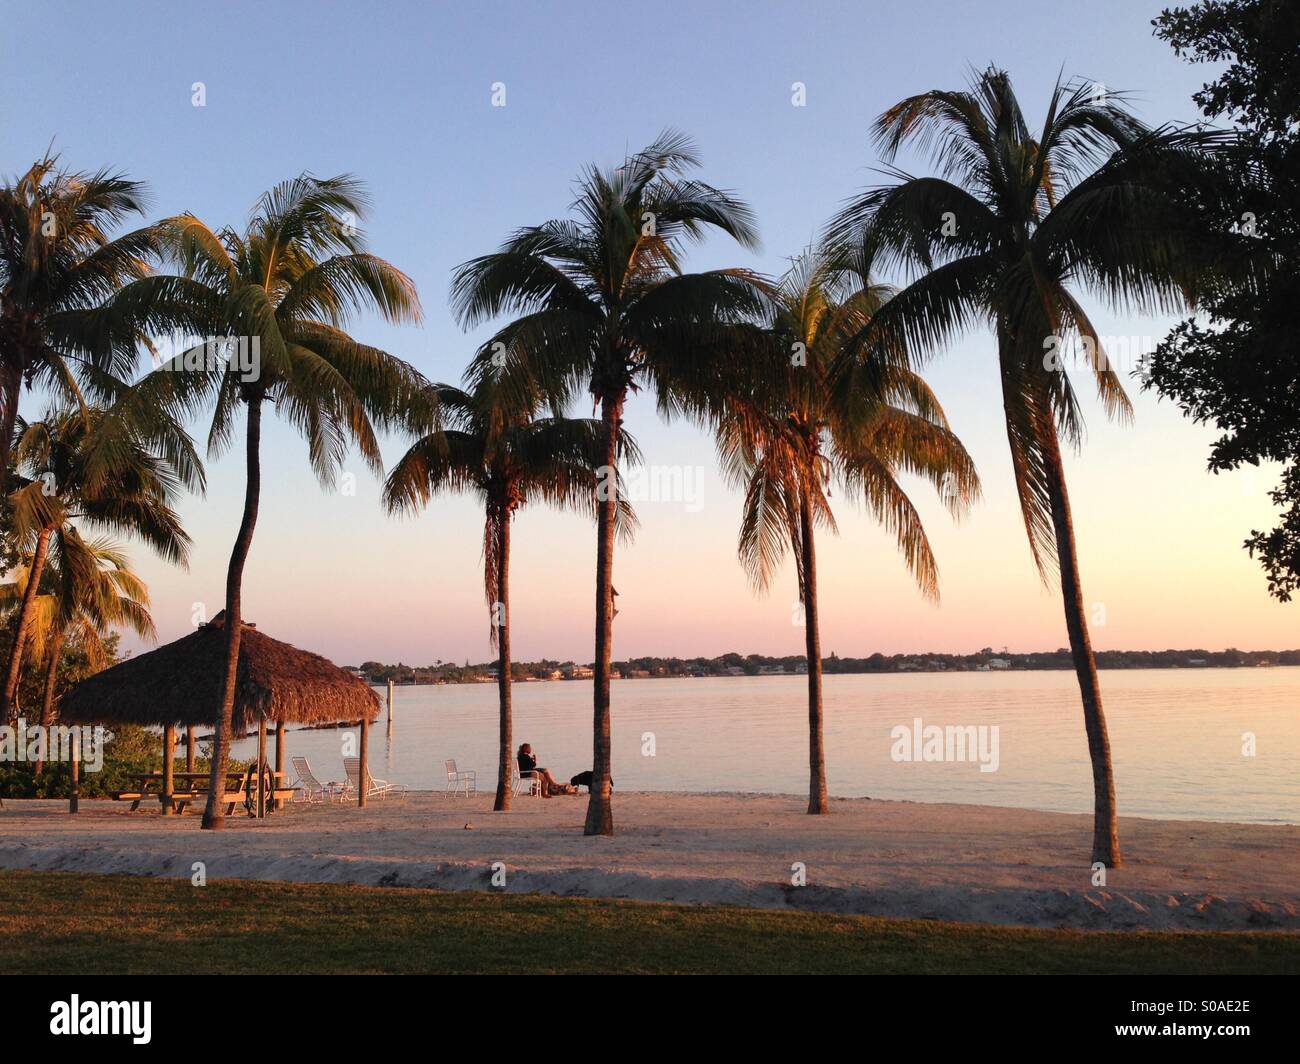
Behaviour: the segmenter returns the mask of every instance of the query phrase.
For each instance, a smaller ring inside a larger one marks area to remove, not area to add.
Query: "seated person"
[[[524,779],[536,779],[540,781],[542,795],[547,798],[555,794],[577,794],[577,788],[558,782],[547,768],[538,766],[530,744],[525,743],[520,746],[517,757],[520,777]]]

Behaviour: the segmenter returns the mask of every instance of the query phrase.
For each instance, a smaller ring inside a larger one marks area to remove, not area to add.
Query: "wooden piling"
[[[369,777],[368,764],[368,733],[369,723],[368,718],[363,716],[360,727],[360,743],[359,756],[360,768],[358,780],[358,806],[364,808],[367,804],[367,794]]]
[[[168,724],[164,726],[163,749],[162,811],[162,816],[171,816],[174,812],[174,765],[176,729],[174,724]]]

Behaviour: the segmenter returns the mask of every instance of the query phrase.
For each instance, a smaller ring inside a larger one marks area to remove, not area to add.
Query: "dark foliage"
[[[1284,463],[1282,480],[1270,497],[1282,511],[1276,528],[1253,531],[1243,546],[1262,563],[1270,594],[1285,603],[1300,587],[1300,349],[1294,323],[1300,300],[1300,5],[1293,0],[1209,0],[1189,7],[1166,10],[1154,22],[1156,34],[1191,62],[1228,63],[1226,70],[1193,97],[1208,118],[1230,121],[1241,134],[1229,164],[1237,179],[1231,202],[1215,204],[1206,221],[1210,229],[1254,235],[1264,268],[1256,283],[1224,285],[1201,304],[1201,317],[1177,326],[1150,359],[1148,386],[1177,402],[1188,416],[1223,431],[1210,450],[1209,469],[1217,472],[1270,461]]]

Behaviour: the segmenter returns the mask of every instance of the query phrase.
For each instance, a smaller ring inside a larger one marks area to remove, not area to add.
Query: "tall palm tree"
[[[79,399],[78,376],[111,369],[133,356],[136,335],[133,322],[119,320],[117,329],[108,330],[94,311],[124,283],[145,275],[155,247],[153,231],[147,227],[109,239],[112,228],[143,211],[143,185],[105,170],[87,174],[57,169],[58,158],[48,155],[11,183],[0,185],[0,492],[7,491],[8,459],[22,386],[41,385],[65,402]]]
[[[190,540],[173,508],[180,486],[202,486],[203,471],[183,432],[161,414],[145,422],[115,409],[85,406],[70,410],[56,410],[42,420],[30,423],[20,420],[13,455],[24,485],[10,495],[16,530],[30,550],[24,594],[17,611],[15,634],[0,702],[0,714],[6,719],[13,714],[26,645],[36,618],[35,607],[44,568],[52,556],[70,579],[87,579],[94,562],[76,528],[76,522],[141,539],[169,561],[186,564]]]
[[[598,420],[540,416],[541,394],[520,406],[515,391],[501,388],[495,378],[483,378],[471,393],[446,384],[432,384],[426,392],[427,408],[435,411],[438,424],[419,437],[391,470],[384,489],[384,503],[391,513],[421,509],[435,493],[447,491],[470,491],[480,499],[485,511],[483,546],[485,594],[490,616],[490,638],[498,652],[499,728],[498,779],[494,810],[509,810],[511,794],[512,739],[510,590],[509,579],[512,523],[515,511],[531,502],[543,502],[594,516],[597,508],[598,467],[603,453],[603,426]],[[625,502],[620,509],[621,529],[630,533],[633,517]],[[624,458],[635,456],[626,433],[619,439]]]
[[[1088,365],[1107,415],[1129,419],[1131,406],[1076,291],[1088,291],[1117,308],[1176,311],[1207,277],[1203,238],[1170,188],[1174,179],[1189,179],[1214,137],[1172,128],[1149,129],[1131,114],[1121,94],[1100,92],[1089,83],[1058,84],[1050,96],[1041,133],[1032,134],[1006,72],[990,68],[965,91],[930,91],[901,101],[878,118],[874,134],[887,161],[908,141],[930,150],[938,176],[911,177],[898,170],[899,182],[870,189],[845,207],[828,229],[834,239],[858,246],[868,267],[903,266],[914,279],[876,315],[869,341],[892,349],[904,337],[915,354],[944,346],[969,327],[986,323],[996,336],[1003,408],[1019,499],[1033,557],[1045,580],[1059,572],[1066,624],[1081,693],[1094,782],[1095,808],[1092,860],[1114,867],[1121,862],[1110,748],[1083,596],[1060,440],[1078,446],[1082,430],[1081,412],[1064,364],[1054,356],[1060,345],[1075,341],[1092,350]]]
[[[150,276],[125,286],[113,299],[111,309],[115,332],[137,322],[156,333],[183,328],[203,339],[152,371],[136,388],[164,409],[193,413],[213,408],[208,451],[218,454],[233,442],[238,409],[245,408],[246,489],[243,513],[228,567],[225,594],[227,644],[223,692],[214,732],[210,793],[201,826],[219,830],[225,822],[217,797],[226,769],[241,636],[242,580],[258,514],[261,485],[260,450],[263,405],[269,402],[307,439],[310,463],[323,485],[331,486],[352,443],[373,471],[383,468],[375,429],[392,426],[415,392],[417,375],[403,360],[354,339],[344,328],[355,313],[373,308],[388,322],[418,322],[421,309],[413,282],[392,264],[370,253],[358,224],[368,207],[361,185],[348,175],[323,180],[305,174],[278,185],[260,197],[244,230],[212,230],[191,214],[158,223],[159,242],[180,272]]]
[[[938,570],[921,520],[899,479],[900,474],[917,475],[932,482],[954,516],[980,491],[974,466],[925,381],[908,368],[894,364],[863,367],[846,382],[832,375],[848,342],[865,329],[891,293],[837,260],[827,248],[817,248],[796,259],[777,287],[772,353],[760,372],[749,371],[723,406],[717,424],[717,439],[725,474],[745,491],[738,553],[755,589],[766,591],[788,548],[794,556],[804,623],[808,668],[810,814],[827,814],[815,531],[818,526],[836,529],[829,499],[831,481],[838,482],[850,497],[857,496],[894,537],[924,595],[938,599]]]
[[[579,183],[573,216],[518,230],[494,253],[465,262],[455,273],[451,297],[462,323],[468,327],[509,311],[521,315],[490,338],[477,353],[470,378],[496,372],[503,362],[514,378],[538,380],[560,402],[584,384],[600,408],[603,438],[602,469],[616,470],[624,404],[630,391],[647,384],[655,389],[663,413],[706,409],[711,399],[703,388],[712,362],[736,353],[745,322],[763,311],[764,297],[758,277],[740,268],[684,274],[681,263],[685,246],[716,229],[752,249],[758,242],[750,209],[732,195],[684,175],[699,163],[690,139],[671,130],[611,171],[588,167]],[[617,513],[616,491],[602,491],[598,510],[593,737],[593,780],[584,833],[611,834],[614,828],[611,797],[610,666],[614,610],[612,581]]]
[[[54,720],[59,665],[65,646],[75,646],[84,656],[92,672],[107,667],[110,657],[105,639],[111,630],[123,626],[152,641],[157,635],[149,609],[148,591],[119,545],[105,538],[84,541],[74,527],[64,530],[65,551],[51,559],[44,572],[30,644],[33,659],[43,659],[45,671],[40,723],[47,733]],[[17,572],[14,580],[0,586],[0,605],[16,606],[23,601],[31,571],[26,567]],[[34,764],[34,774],[40,776],[44,767],[42,759]]]

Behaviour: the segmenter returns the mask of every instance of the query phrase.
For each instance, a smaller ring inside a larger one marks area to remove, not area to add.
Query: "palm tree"
[[[92,563],[74,523],[80,520],[96,528],[141,539],[169,561],[186,565],[190,540],[173,508],[180,486],[202,486],[202,470],[183,433],[161,413],[146,422],[135,416],[135,398],[128,395],[121,401],[131,412],[89,406],[53,412],[40,422],[19,422],[13,455],[24,485],[10,495],[16,531],[30,547],[23,597],[17,609],[15,633],[0,701],[0,713],[6,721],[13,713],[26,646],[36,619],[36,600],[46,563],[52,556],[69,579],[87,579]]]
[[[358,223],[367,210],[362,186],[348,175],[322,180],[305,174],[278,185],[260,198],[243,233],[227,227],[214,232],[193,215],[176,216],[158,224],[159,243],[181,268],[176,275],[156,275],[128,284],[114,298],[111,309],[115,331],[137,322],[153,331],[188,330],[203,339],[155,369],[137,387],[161,408],[196,414],[210,405],[214,410],[208,440],[210,453],[219,453],[232,443],[238,409],[245,406],[246,491],[242,518],[228,566],[225,596],[227,648],[222,700],[214,732],[210,792],[201,826],[210,830],[225,826],[217,795],[226,770],[241,634],[242,579],[257,519],[261,485],[260,450],[263,404],[269,402],[307,439],[311,464],[323,486],[332,485],[351,443],[376,473],[383,467],[374,429],[390,427],[413,396],[418,376],[406,363],[349,335],[344,328],[356,312],[373,307],[390,323],[419,321],[420,306],[413,282],[393,265],[368,252]]]
[[[45,671],[40,723],[46,734],[53,721],[59,667],[65,646],[73,645],[83,654],[90,669],[95,672],[108,666],[111,657],[104,638],[114,627],[127,627],[151,641],[157,635],[150,613],[147,587],[131,568],[123,548],[105,537],[85,542],[75,528],[68,527],[62,535],[66,550],[55,556],[45,568],[30,643],[33,659],[44,659]],[[15,580],[0,586],[0,603],[16,605],[23,601],[32,572],[27,567],[15,574]],[[42,759],[34,764],[34,774],[40,776],[44,767]]]
[[[1121,859],[1110,748],[1085,609],[1060,441],[1078,446],[1083,428],[1077,398],[1062,363],[1052,354],[1069,341],[1090,349],[1089,366],[1107,415],[1129,419],[1131,406],[1075,290],[1088,290],[1117,307],[1142,311],[1179,309],[1205,278],[1204,242],[1170,189],[1175,174],[1187,179],[1215,138],[1186,130],[1147,128],[1128,111],[1124,97],[1081,82],[1055,86],[1041,133],[1032,135],[1006,73],[990,68],[965,91],[930,91],[901,101],[878,118],[874,133],[887,161],[910,140],[930,150],[939,176],[912,177],[897,171],[899,182],[874,188],[849,203],[828,228],[833,239],[859,247],[867,268],[901,264],[914,278],[878,315],[863,342],[895,350],[903,337],[917,354],[945,345],[970,326],[987,323],[996,336],[1003,407],[1019,499],[1033,556],[1044,580],[1059,572],[1067,629],[1081,693],[1096,796],[1092,860],[1116,867]]]
[[[759,373],[751,371],[740,381],[741,390],[729,395],[717,423],[717,438],[724,471],[745,492],[738,554],[755,588],[766,591],[788,548],[794,556],[804,623],[808,668],[810,814],[827,814],[815,533],[817,526],[836,528],[829,500],[832,479],[849,495],[863,498],[869,511],[890,531],[925,596],[938,599],[938,570],[922,522],[898,478],[905,472],[934,482],[949,509],[957,516],[979,491],[974,466],[925,381],[903,365],[862,366],[848,382],[832,376],[847,343],[866,328],[891,294],[819,248],[799,257],[777,285],[772,354]]]
[[[715,361],[736,353],[748,320],[763,311],[763,289],[758,277],[740,268],[685,274],[680,263],[686,245],[717,229],[750,249],[758,244],[751,211],[734,196],[684,175],[699,164],[691,141],[671,130],[612,171],[588,167],[579,184],[572,217],[518,230],[494,253],[465,262],[455,273],[451,296],[461,322],[468,327],[509,311],[521,315],[483,344],[471,368],[471,380],[507,367],[510,378],[536,380],[561,405],[584,383],[600,409],[603,444],[600,466],[610,476],[617,468],[623,409],[629,391],[645,385],[655,388],[662,413],[706,410],[711,400],[704,386]],[[593,780],[584,833],[613,833],[611,794],[610,663],[614,611],[612,581],[617,514],[617,491],[600,491],[597,526],[595,666],[594,671]]]
[[[125,282],[145,276],[154,247],[153,231],[147,227],[109,239],[112,228],[131,216],[143,213],[143,185],[107,171],[88,174],[56,170],[57,158],[47,155],[14,181],[0,187],[0,492],[7,491],[8,460],[22,386],[40,385],[68,403],[79,400],[78,376],[109,370],[134,354],[136,335],[133,322],[119,320],[117,329],[108,330],[93,311]]]
[[[603,428],[598,420],[538,416],[543,405],[539,392],[521,406],[515,390],[500,387],[496,378],[483,378],[471,393],[445,384],[430,385],[423,406],[437,421],[421,434],[390,472],[384,490],[384,504],[390,512],[414,511],[425,506],[434,494],[446,491],[470,491],[480,499],[485,511],[483,547],[485,594],[491,620],[489,637],[498,651],[499,727],[498,783],[493,810],[504,811],[510,808],[513,747],[512,728],[509,570],[512,522],[515,512],[532,500],[594,515],[597,508],[598,467],[603,450]],[[618,512],[622,531],[630,534],[635,519],[625,501]],[[623,457],[636,460],[633,444],[625,434],[619,439]]]

